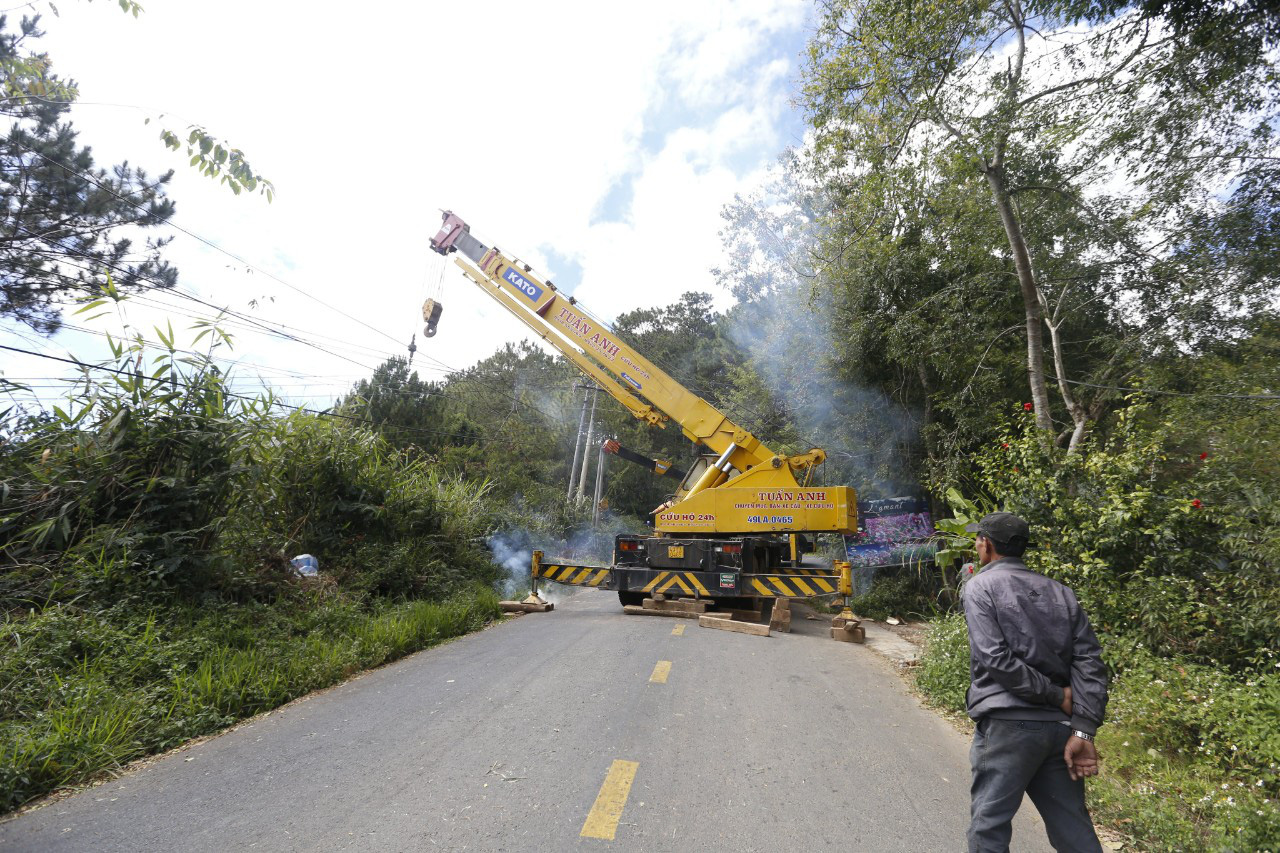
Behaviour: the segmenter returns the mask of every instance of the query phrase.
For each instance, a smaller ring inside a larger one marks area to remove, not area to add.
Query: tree
[[[0,142],[0,197],[5,207],[0,225],[0,316],[12,318],[48,335],[60,328],[60,304],[78,293],[96,293],[109,275],[118,291],[174,287],[178,272],[160,256],[170,238],[148,236],[171,219],[175,204],[165,195],[173,170],[153,178],[126,162],[104,169],[96,166],[90,147],[79,145],[77,132],[66,118],[78,95],[76,83],[56,77],[48,55],[31,50],[29,43],[40,38],[39,16],[23,17],[16,32],[6,28],[9,19],[0,14],[0,114],[9,118],[9,132]],[[185,147],[191,166],[235,192],[256,191],[273,200],[275,186],[252,169],[243,152],[196,124],[185,130],[185,139],[163,126],[159,137],[172,151]],[[122,10],[137,16],[142,8],[133,0],[117,0]]]
[[[1205,274],[1230,253],[1215,238],[1240,208],[1267,207],[1261,188],[1273,185],[1277,75],[1268,58],[1279,33],[1260,3],[1222,4],[1151,0],[1143,6],[1070,0],[998,0],[955,3],[900,3],[889,0],[839,0],[830,4],[810,47],[804,98],[816,135],[811,166],[831,195],[833,261],[861,245],[903,236],[911,223],[902,213],[947,190],[984,185],[987,204],[976,214],[999,228],[1000,244],[978,243],[989,254],[981,274],[1006,271],[990,284],[1008,282],[1020,302],[1029,389],[1041,433],[1056,431],[1050,381],[1068,421],[1058,440],[1073,449],[1116,397],[1102,388],[1133,376],[1148,356],[1195,344],[1220,332],[1276,293],[1275,272],[1257,264],[1266,255],[1235,239],[1232,275]],[[921,231],[929,239],[972,231],[974,224],[945,221]]]
[[[999,272],[990,252],[991,234],[975,211],[983,204],[972,183],[906,190],[908,175],[900,176],[892,227],[850,230],[882,196],[869,191],[871,181],[883,176],[869,174],[856,199],[828,181],[802,151],[785,155],[773,179],[748,198],[739,198],[724,211],[726,255],[735,261],[716,274],[744,303],[729,312],[742,338],[759,338],[747,347],[759,387],[742,375],[738,392],[786,413],[769,434],[802,445],[802,434],[819,435],[833,462],[832,476],[871,492],[911,490],[929,472],[960,467],[965,452],[995,433],[989,409],[975,401],[1026,399],[1014,380],[1018,366],[1012,335],[995,334],[987,347],[975,334],[975,324],[1002,330],[1017,322],[1011,298],[990,286],[990,277]]]
[[[578,422],[570,392],[578,372],[563,359],[552,357],[528,341],[514,346],[510,344],[467,370],[451,375],[445,387],[444,428],[448,433],[438,454],[442,465],[469,478],[491,482],[495,498],[531,513],[557,511],[563,504],[568,465],[572,456],[573,426]]]
[[[413,446],[432,454],[450,442],[444,416],[444,386],[420,379],[416,371],[410,372],[407,360],[395,355],[379,366],[368,380],[360,380],[346,397],[338,403],[337,409],[340,414],[365,420],[396,448]],[[457,437],[464,443],[467,435]]]
[[[90,147],[80,146],[75,128],[65,119],[70,106],[63,100],[12,94],[24,85],[27,92],[40,80],[39,92],[55,90],[59,83],[48,71],[48,57],[31,51],[27,43],[41,36],[38,17],[24,17],[17,32],[5,29],[6,19],[0,15],[0,67],[9,72],[6,96],[0,103],[0,112],[10,119],[9,131],[0,142],[0,299],[0,316],[8,316],[46,334],[60,327],[60,302],[77,293],[96,292],[109,274],[118,290],[127,291],[150,287],[169,288],[177,282],[177,270],[161,258],[161,250],[170,238],[137,237],[170,221],[175,205],[165,194],[172,170],[154,178],[125,162],[105,169],[96,166]],[[14,69],[28,71],[27,80],[15,82]]]
[[[683,294],[678,301],[667,306],[637,309],[619,315],[612,328],[630,346],[691,391],[707,400],[740,424],[743,412],[728,400],[732,370],[743,362],[743,353],[724,335],[723,316],[715,310],[710,294],[690,292]],[[615,435],[624,445],[647,455],[672,461],[677,468],[688,470],[698,451],[675,423],[668,423],[664,429],[653,428],[633,417],[630,412],[606,397],[601,397],[598,415],[605,422],[604,436]],[[652,510],[672,496],[677,484],[670,477],[657,477],[641,467],[621,462],[610,467],[607,490],[612,509],[648,519]]]

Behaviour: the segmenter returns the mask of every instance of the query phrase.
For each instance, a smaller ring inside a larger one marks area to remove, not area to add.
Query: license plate
[[[684,546],[680,545],[680,546],[673,545],[668,547],[668,558],[673,559],[684,559]]]

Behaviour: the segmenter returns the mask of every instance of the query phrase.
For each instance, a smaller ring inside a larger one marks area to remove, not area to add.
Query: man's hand
[[[1061,706],[1062,711],[1069,716],[1072,714],[1072,691],[1070,686],[1068,686],[1063,688],[1064,696]]]
[[[1094,743],[1072,735],[1068,740],[1064,752],[1064,759],[1069,771],[1070,776],[1073,781],[1097,775],[1099,771],[1099,757]]]

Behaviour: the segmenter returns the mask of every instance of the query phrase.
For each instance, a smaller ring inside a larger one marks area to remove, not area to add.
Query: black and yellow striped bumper
[[[716,572],[654,569],[642,567],[620,566],[607,567],[544,561],[541,552],[535,552],[532,569],[533,577],[566,585],[585,586],[636,593],[702,598],[730,597],[803,598],[835,594],[839,587],[839,576],[815,569],[789,569],[773,573],[744,574],[739,571]]]
[[[612,571],[607,567],[593,566],[557,564],[535,564],[533,573],[536,577],[567,585],[578,585],[605,588],[612,588],[608,582]]]
[[[644,570],[644,576],[635,579],[635,570],[629,570],[633,576],[628,580],[643,582],[639,590],[645,593],[681,594],[701,598],[713,597],[714,583],[711,579],[713,575],[706,573],[675,571],[662,571]],[[699,578],[702,573],[706,575],[706,581]],[[708,584],[713,585],[709,589]]]
[[[648,594],[658,593],[703,598],[728,597],[776,597],[802,598],[834,594],[838,588],[838,577],[818,571],[800,570],[793,572],[763,574],[743,574],[736,572],[665,571],[640,568],[614,567],[613,588]]]
[[[805,598],[833,594],[837,591],[840,577],[816,572],[808,572],[804,570],[796,570],[792,572],[775,574],[755,574],[743,576],[743,594],[765,597]]]

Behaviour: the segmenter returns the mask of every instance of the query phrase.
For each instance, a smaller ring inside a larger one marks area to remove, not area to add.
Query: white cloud
[[[795,57],[777,54],[777,44],[801,31],[809,7],[795,0],[702,3],[660,2],[637,8],[595,3],[266,4],[234,0],[206,8],[172,0],[152,0],[137,21],[120,13],[114,4],[63,5],[61,18],[46,16],[44,45],[59,72],[79,80],[83,104],[72,117],[103,163],[126,159],[155,169],[174,167],[177,222],[390,336],[390,340],[183,236],[168,253],[181,269],[181,286],[243,311],[252,298],[275,297],[257,312],[267,322],[285,323],[375,350],[351,357],[369,366],[402,349],[421,326],[419,307],[440,267],[426,245],[445,206],[467,218],[479,238],[522,256],[556,279],[539,247],[549,246],[583,266],[581,298],[606,318],[634,307],[667,304],[689,289],[713,290],[709,269],[720,262],[720,209],[736,192],[748,190],[783,146]],[[465,366],[530,333],[460,276],[448,263],[440,334],[420,345],[415,365]],[[237,197],[187,169],[184,157],[164,152],[141,112],[94,103],[141,105],[179,128],[195,120],[239,145],[280,190],[275,203]],[[364,369],[295,345],[244,334],[241,353],[248,360],[301,373],[358,376]],[[591,222],[602,198],[625,177],[634,193],[622,222]],[[92,340],[67,337],[84,358]],[[153,314],[135,305],[140,322]]]

